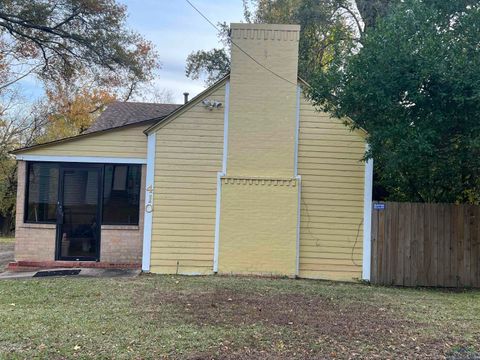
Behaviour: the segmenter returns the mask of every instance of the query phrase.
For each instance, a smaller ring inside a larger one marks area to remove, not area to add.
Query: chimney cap
[[[275,24],[255,23],[231,23],[230,26],[231,29],[237,29],[266,30],[289,31],[300,31],[300,25],[296,24]]]
[[[185,92],[183,93],[184,97],[184,101],[185,105],[189,100],[188,98],[189,96],[189,92]]]

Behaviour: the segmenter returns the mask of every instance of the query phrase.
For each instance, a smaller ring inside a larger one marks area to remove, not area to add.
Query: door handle
[[[57,206],[57,211],[56,216],[57,220],[57,224],[63,224],[64,222],[64,215],[63,206],[59,204]]]

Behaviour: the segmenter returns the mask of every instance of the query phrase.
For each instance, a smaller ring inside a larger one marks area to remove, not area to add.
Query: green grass
[[[11,244],[15,242],[15,237],[0,237],[0,244]]]
[[[451,354],[473,354],[479,351],[480,329],[480,291],[451,292],[438,290],[387,288],[363,285],[299,280],[219,277],[142,276],[135,278],[56,278],[0,281],[0,359],[92,359],[225,358],[260,358],[264,359],[293,358],[405,357],[410,358],[426,357],[437,358]]]

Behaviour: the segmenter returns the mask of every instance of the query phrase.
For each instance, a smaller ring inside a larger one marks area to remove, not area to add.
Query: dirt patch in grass
[[[0,359],[115,359],[119,360],[142,359],[434,359],[474,359],[480,351],[480,291],[472,291],[457,293],[423,289],[405,289],[315,281],[226,277],[151,276],[130,278],[60,278],[1,281],[0,298]]]
[[[374,306],[369,304],[354,302],[336,301],[327,297],[294,293],[277,293],[273,294],[249,293],[221,289],[216,291],[196,293],[165,293],[156,295],[155,300],[158,304],[176,306],[179,317],[200,327],[208,327],[239,328],[259,326],[264,330],[261,336],[237,343],[235,339],[228,339],[222,343],[214,354],[192,354],[191,359],[207,359],[211,358],[232,359],[254,358],[275,359],[361,358],[370,357],[389,358],[415,358],[419,357],[442,358],[448,349],[444,346],[450,340],[446,338],[429,338],[422,335],[424,324],[404,319],[392,306]]]

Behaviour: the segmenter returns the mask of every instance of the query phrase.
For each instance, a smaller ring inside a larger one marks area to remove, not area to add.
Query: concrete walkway
[[[86,268],[81,269],[77,269],[81,271],[78,275],[56,276],[50,276],[40,277],[47,279],[53,277],[70,277],[74,278],[81,277],[134,277],[139,275],[141,271],[140,270],[120,269],[106,269]],[[32,279],[35,274],[40,271],[44,272],[47,271],[74,270],[73,268],[65,269],[56,268],[54,269],[37,269],[30,271],[6,271],[0,274],[0,280],[11,279]]]
[[[0,242],[0,280],[5,279],[31,279],[39,271],[45,272],[46,271],[73,270],[76,268],[61,269],[63,268],[47,269],[38,269],[34,268],[30,269],[25,269],[21,271],[7,271],[6,266],[14,260],[14,242]],[[43,278],[60,277],[134,277],[140,274],[141,270],[121,269],[111,269],[89,268],[81,268],[79,275],[55,276],[47,276]]]

